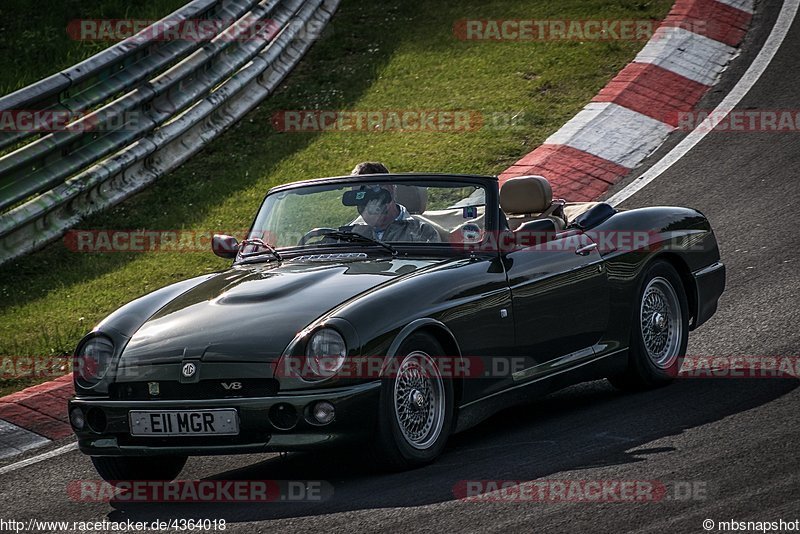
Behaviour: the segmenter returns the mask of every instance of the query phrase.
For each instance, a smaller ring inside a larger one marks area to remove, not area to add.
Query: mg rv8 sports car
[[[215,235],[212,251],[233,261],[229,268],[170,285],[130,302],[103,320],[77,346],[74,365],[75,396],[69,402],[69,417],[80,447],[106,480],[171,479],[179,474],[189,456],[310,450],[345,445],[368,448],[376,459],[391,468],[407,468],[433,461],[443,451],[449,436],[479,423],[494,412],[578,382],[606,378],[623,390],[664,386],[678,374],[690,333],[714,315],[726,278],[712,226],[700,211],[679,206],[620,210],[601,202],[568,202],[553,198],[550,184],[541,176],[517,177],[499,184],[497,177],[463,175],[379,174],[309,180],[276,187],[268,192],[245,239]]]

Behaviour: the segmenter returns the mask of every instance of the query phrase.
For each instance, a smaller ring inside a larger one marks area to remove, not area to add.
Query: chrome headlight
[[[91,387],[95,385],[103,379],[107,373],[111,365],[113,359],[115,347],[113,341],[104,335],[98,335],[89,339],[85,342],[81,344],[76,352],[73,365],[73,374],[77,382],[82,386]]]
[[[343,338],[337,331],[330,328],[323,328],[314,333],[309,340],[306,350],[306,362],[308,370],[317,377],[322,378],[327,378],[332,376],[338,372],[343,366],[347,352],[346,344]]]

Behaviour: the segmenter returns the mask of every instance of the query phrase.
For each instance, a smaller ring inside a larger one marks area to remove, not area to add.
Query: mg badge
[[[183,376],[187,378],[191,377],[195,374],[196,370],[196,366],[195,364],[190,362],[191,363],[187,363],[183,366],[182,371]]]

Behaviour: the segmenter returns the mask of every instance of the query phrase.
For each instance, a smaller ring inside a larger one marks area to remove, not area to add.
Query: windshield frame
[[[399,173],[397,174],[379,174],[351,175],[299,181],[274,187],[269,190],[260,204],[248,229],[248,236],[253,234],[255,225],[269,197],[273,195],[307,187],[331,185],[357,185],[361,183],[392,183],[422,186],[456,184],[480,186],[485,189],[485,210],[484,241],[489,233],[497,233],[499,226],[499,188],[497,176],[443,174],[427,173]],[[330,243],[276,248],[281,256],[288,259],[297,256],[312,254],[339,253],[353,251],[379,255],[385,255],[388,251],[377,245],[355,245],[351,243]],[[433,243],[399,242],[390,242],[391,246],[398,250],[399,255],[460,256],[476,255],[476,252],[457,247],[445,242]],[[238,253],[234,263],[252,263],[256,261],[269,261],[272,257],[268,253],[262,257],[243,257]],[[482,242],[474,245],[479,250]],[[498,252],[492,252],[488,254],[494,256]]]

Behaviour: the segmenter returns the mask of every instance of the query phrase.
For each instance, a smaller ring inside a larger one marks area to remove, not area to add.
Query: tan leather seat
[[[399,204],[405,207],[408,212],[415,218],[432,226],[437,232],[444,243],[449,237],[448,229],[421,215],[426,211],[428,195],[425,187],[397,184],[395,190],[395,201]]]
[[[566,225],[565,219],[554,214],[559,211],[563,211],[563,202],[553,202],[552,189],[547,179],[541,176],[522,176],[507,180],[500,189],[500,202],[501,208],[508,218],[509,228],[513,231],[526,222],[542,218],[551,218],[556,225],[556,230],[563,230]]]
[[[396,185],[395,192],[395,198],[396,202],[404,206],[410,214],[421,214],[425,212],[427,207],[427,188],[408,185]]]

